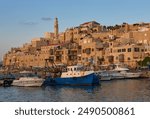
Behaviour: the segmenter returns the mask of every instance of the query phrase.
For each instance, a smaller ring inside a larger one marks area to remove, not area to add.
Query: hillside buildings
[[[52,59],[56,64],[77,65],[75,64],[90,65],[96,66],[107,64],[123,63],[133,68],[138,66],[137,62],[144,59],[145,57],[150,55],[150,23],[141,23],[131,24],[124,23],[120,25],[110,26],[104,26],[94,21],[87,22],[75,27],[67,29],[63,32],[59,33],[59,27],[57,18],[55,18],[54,25],[54,32],[46,32],[42,38],[36,38],[32,39],[30,43],[25,44],[18,48],[13,48],[5,54],[3,61],[3,65],[7,67],[9,66],[22,67],[45,67],[45,59]]]

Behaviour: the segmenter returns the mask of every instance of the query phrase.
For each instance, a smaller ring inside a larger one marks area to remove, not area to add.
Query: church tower
[[[58,18],[55,18],[54,25],[54,32],[55,38],[58,38],[59,29],[58,26]]]

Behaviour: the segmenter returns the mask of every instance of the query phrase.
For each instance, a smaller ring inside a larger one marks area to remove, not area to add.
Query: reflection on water
[[[138,79],[136,80],[116,80],[101,82],[101,86],[77,86],[79,87],[73,86],[74,87],[68,86],[50,86],[42,88],[43,87],[11,87],[3,88],[5,87],[0,87],[0,101],[8,101],[12,102],[17,101],[24,101],[29,102],[27,101],[36,102],[57,102],[55,101],[64,102],[88,102],[115,101],[150,101],[150,79]]]

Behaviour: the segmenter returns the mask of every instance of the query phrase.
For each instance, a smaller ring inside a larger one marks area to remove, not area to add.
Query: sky
[[[4,54],[9,51],[11,47],[19,47],[26,43],[30,43],[33,38],[39,37],[43,37],[45,32],[53,32],[54,17],[58,17],[59,25],[59,31],[63,32],[68,28],[78,26],[83,23],[86,22],[95,20],[96,21],[103,25],[109,25],[122,24],[124,21],[130,24],[140,22],[150,22],[150,9],[149,4],[150,6],[150,0],[0,0],[0,62]]]

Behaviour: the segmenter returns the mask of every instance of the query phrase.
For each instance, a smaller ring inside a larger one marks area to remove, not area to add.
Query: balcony
[[[68,60],[73,61],[77,60],[77,56],[68,56]]]
[[[62,51],[56,51],[55,54],[56,56],[60,56],[64,54],[63,53]]]
[[[77,56],[77,50],[69,50],[68,53],[69,56]]]

